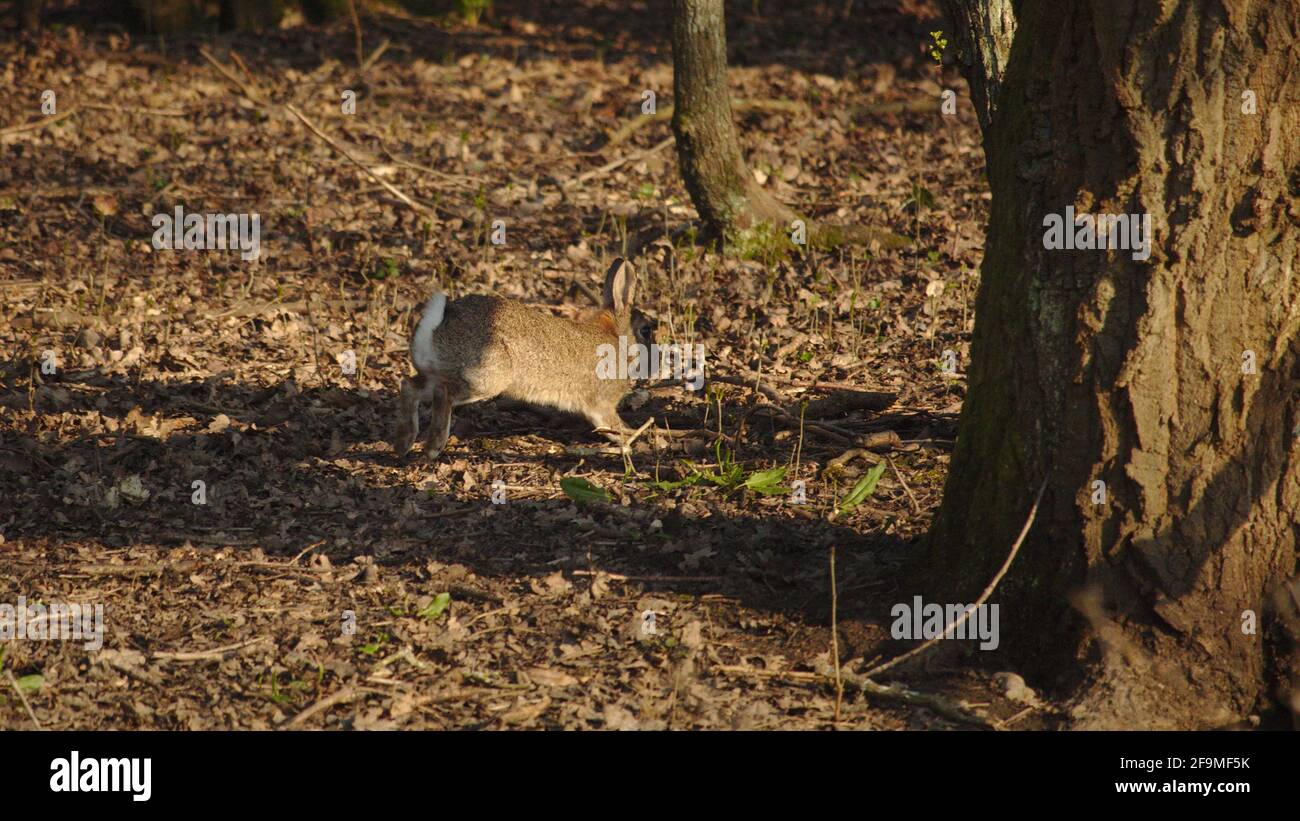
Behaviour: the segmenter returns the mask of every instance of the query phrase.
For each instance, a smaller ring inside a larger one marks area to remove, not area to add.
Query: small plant
[[[929,48],[929,54],[935,61],[941,63],[943,54],[948,44],[948,40],[944,37],[943,32],[940,30],[930,32],[932,42]]]
[[[473,26],[477,25],[483,14],[492,8],[492,0],[456,0],[456,12],[464,23]]]
[[[797,247],[788,233],[770,222],[760,222],[750,228],[738,232],[729,239],[735,252],[740,258],[758,261],[770,268],[797,251]]]
[[[376,655],[381,648],[388,642],[389,636],[384,633],[380,633],[373,641],[358,648],[361,653],[372,656]]]
[[[786,473],[786,466],[748,473],[719,439],[715,447],[716,468],[706,470],[684,460],[680,464],[684,477],[674,481],[664,480],[647,482],[649,486],[659,490],[669,491],[704,483],[713,485],[728,493],[743,489],[763,495],[777,495],[790,492],[790,488],[781,485]]]
[[[383,280],[398,276],[399,270],[397,263],[393,258],[385,257],[378,261],[374,269],[369,275],[369,279],[376,280]]]
[[[561,490],[571,499],[579,503],[608,502],[612,499],[606,491],[579,477],[566,477],[560,480]]]
[[[846,496],[842,499],[837,508],[837,514],[842,514],[853,509],[873,493],[879,480],[886,469],[886,463],[882,460],[870,469],[854,486]]]
[[[780,495],[790,492],[790,488],[782,485],[787,469],[784,465],[770,470],[752,472],[746,479],[741,487],[745,489],[763,495]]]
[[[431,621],[437,619],[445,612],[451,601],[451,595],[447,592],[443,592],[435,597],[429,605],[416,612],[416,615]]]

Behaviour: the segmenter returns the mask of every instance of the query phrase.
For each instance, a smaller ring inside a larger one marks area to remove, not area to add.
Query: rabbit
[[[435,293],[426,304],[410,342],[411,359],[418,375],[401,383],[393,448],[399,457],[409,452],[419,434],[419,403],[432,403],[425,447],[426,459],[439,457],[449,437],[453,407],[500,396],[580,414],[618,445],[629,432],[616,408],[631,389],[633,367],[619,368],[613,375],[598,366],[611,349],[624,357],[639,342],[648,348],[651,320],[631,306],[636,288],[636,271],[621,257],[612,263],[605,276],[601,307],[573,320],[554,316],[547,311],[497,296],[469,295],[449,302],[444,293]]]

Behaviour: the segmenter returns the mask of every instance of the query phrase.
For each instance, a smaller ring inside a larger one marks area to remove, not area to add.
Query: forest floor
[[[978,130],[959,79],[925,53],[939,15],[928,2],[728,4],[733,96],[794,104],[739,108],[736,118],[749,165],[776,197],[821,220],[885,227],[912,240],[905,249],[850,248],[782,257],[775,247],[721,255],[692,241],[696,215],[680,179],[665,119],[620,135],[652,90],[661,113],[673,97],[667,25],[655,3],[498,2],[479,26],[379,12],[362,17],[363,71],[351,23],[228,36],[142,37],[81,21],[0,48],[0,314],[0,602],[103,604],[103,648],[76,641],[0,641],[0,728],[715,728],[868,729],[1054,726],[1056,711],[971,658],[932,655],[881,678],[897,690],[865,698],[849,676],[915,645],[890,639],[890,607],[913,599],[899,573],[938,506],[956,431],[988,196]],[[639,304],[659,321],[659,341],[705,346],[706,378],[699,391],[669,380],[642,385],[623,414],[635,426],[648,418],[685,436],[643,435],[627,462],[578,419],[498,401],[459,409],[445,454],[397,459],[388,443],[413,314],[432,291],[503,294],[564,313],[586,307],[610,258],[627,254],[641,275]],[[259,213],[263,247],[256,263],[232,251],[154,250],[152,214]],[[834,550],[838,655],[849,678],[841,699],[829,675]],[[416,205],[408,205],[302,124],[289,105]],[[610,501],[574,500],[560,484],[573,476],[604,490]],[[7,127],[41,120],[42,90],[56,91],[58,121],[15,133]],[[840,504],[876,464],[887,468],[861,504]],[[897,395],[885,411],[866,410],[846,388]],[[959,91],[955,116],[937,110],[942,88]],[[491,243],[492,221],[504,222],[505,244]],[[356,91],[355,114],[341,112],[345,91]]]

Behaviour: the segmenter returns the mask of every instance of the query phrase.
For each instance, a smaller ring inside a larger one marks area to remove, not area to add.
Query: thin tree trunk
[[[875,241],[888,248],[904,247],[909,240],[890,231],[861,226],[820,225],[780,203],[757,183],[744,160],[733,121],[728,81],[723,0],[672,0],[672,32],[674,75],[674,107],[672,124],[682,176],[693,203],[710,232],[742,248],[790,243],[794,221],[802,220],[806,242],[823,247]]]
[[[730,241],[741,239],[762,222],[786,231],[797,216],[760,187],[745,164],[733,123],[727,76],[725,27],[722,0],[673,0],[674,111],[672,121],[683,179],[700,216],[710,228]]]
[[[917,581],[943,601],[969,600],[1001,564],[1040,482],[1049,482],[1035,525],[998,593],[1002,606],[1002,646],[1049,684],[1076,684],[1073,718],[1081,726],[1211,726],[1231,723],[1296,697],[1295,584],[1300,513],[1300,338],[1300,22],[1300,0],[1269,2],[1082,0],[1016,4],[1021,18],[1006,26],[1003,0],[952,0],[965,22],[997,20],[1015,43],[967,61],[973,96],[981,107],[992,202],[963,414],[944,499],[926,543]],[[1120,250],[1047,250],[1044,217],[1077,213],[1150,214],[1155,238],[1147,261]],[[966,33],[971,43],[997,44],[1001,36],[986,29]]]
[[[17,4],[19,28],[29,32],[36,32],[40,30],[41,25],[43,0],[20,0]]]

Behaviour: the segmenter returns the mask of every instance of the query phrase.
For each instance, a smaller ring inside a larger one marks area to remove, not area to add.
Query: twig
[[[916,498],[912,492],[905,479],[891,458],[886,456],[889,465],[892,469],[910,500],[912,504],[914,512],[920,514],[921,508]]]
[[[79,106],[83,109],[89,109],[167,117],[187,117],[190,113],[183,110],[146,108],[82,102]]]
[[[869,670],[862,674],[863,679],[869,679],[917,655],[935,644],[941,639],[947,637],[967,620],[976,609],[986,602],[1007,572],[1025,539],[1035,519],[1039,504],[1047,486],[1048,479],[1044,478],[1030,511],[1023,526],[1004,563],[972,607],[965,608],[961,616],[938,635],[926,641],[917,647]]]
[[[257,88],[257,79],[237,51],[232,48],[229,53],[232,60],[252,85]]]
[[[639,428],[630,435],[624,444],[625,448],[629,448],[647,429],[651,427],[654,421],[654,417],[649,417]]]
[[[188,661],[197,661],[223,657],[227,653],[235,652],[266,640],[267,637],[263,636],[249,640],[204,651],[178,652],[160,652],[150,653],[149,660]]]
[[[37,730],[42,730],[43,728],[37,719],[33,710],[25,695],[19,686],[12,672],[6,669],[6,673],[11,684],[26,710],[33,724]]]
[[[294,565],[301,557],[325,543],[325,539],[320,540],[310,544],[292,558],[289,563],[290,565]]]
[[[284,724],[285,728],[292,728],[300,726],[312,717],[338,704],[352,701],[361,696],[361,692],[351,687],[346,687],[320,700],[295,715]]]
[[[413,210],[423,215],[431,215],[436,213],[432,210],[413,200],[397,188],[381,178],[334,140],[322,131],[309,119],[292,104],[285,104],[285,108],[305,125],[310,131],[359,168],[369,177]]]
[[[1009,718],[997,723],[996,729],[1007,729],[1012,724],[1039,708],[1034,705],[1030,705]]]
[[[363,73],[369,70],[378,59],[391,46],[391,40],[386,38],[365,60],[360,67]]]
[[[348,0],[348,7],[354,29],[355,37],[355,46],[358,69],[364,72],[364,55],[362,34],[360,21],[356,9],[355,0]]]
[[[242,80],[208,52],[205,48],[200,48],[199,52],[201,56],[216,68],[222,75],[236,86],[251,101],[260,105],[265,105],[265,101],[259,92],[251,88]]]
[[[48,126],[67,118],[78,112],[78,109],[74,107],[68,109],[61,114],[54,115],[46,118],[28,123],[7,127],[0,130],[0,136],[43,129]]]
[[[675,138],[670,136],[648,149],[610,162],[598,168],[585,172],[563,184],[562,188],[568,189],[610,172],[628,163],[640,160],[660,151],[673,143]]]

